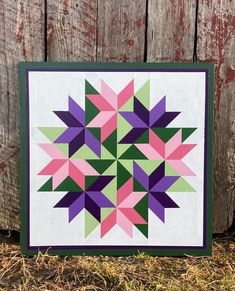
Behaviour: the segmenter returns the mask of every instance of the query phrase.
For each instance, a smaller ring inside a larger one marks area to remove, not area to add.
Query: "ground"
[[[1,234],[0,255],[0,290],[70,290],[121,290],[133,290],[137,291],[142,290],[210,290],[235,290],[235,232],[230,232],[226,234],[218,236],[213,240],[213,257],[152,257],[141,254],[137,256],[121,257],[106,257],[102,256],[86,257],[61,257],[39,254],[31,258],[25,257],[20,254],[19,245],[15,237],[8,238],[6,235]]]

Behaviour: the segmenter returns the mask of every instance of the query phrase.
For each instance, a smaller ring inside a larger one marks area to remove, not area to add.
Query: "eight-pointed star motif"
[[[53,207],[58,208],[68,208],[69,214],[69,222],[73,220],[84,208],[98,221],[101,222],[101,208],[111,208],[116,206],[102,193],[103,189],[112,181],[115,176],[99,176],[95,181],[82,192],[69,192]]]
[[[119,112],[121,116],[129,122],[133,128],[125,135],[119,143],[124,144],[131,144],[135,143],[138,138],[151,128],[161,127],[165,127],[181,113],[179,112],[166,112],[166,97],[163,97],[150,111],[134,96],[134,112]]]
[[[65,143],[69,145],[69,155],[70,157],[85,144],[98,156],[100,157],[101,153],[101,144],[93,134],[86,128],[85,123],[85,113],[83,109],[69,96],[68,105],[68,111],[53,111],[68,127],[53,143]]]
[[[186,176],[195,176],[194,172],[188,167],[186,165],[182,160],[197,144],[182,144],[182,129],[179,130],[169,141],[165,143],[150,129],[149,134],[149,144],[136,144],[135,146],[150,160],[166,160],[176,171],[179,175]]]
[[[77,184],[77,185],[83,189],[85,189],[85,176],[97,176],[100,174],[85,160],[74,160],[70,159],[63,154],[54,144],[38,144],[52,159],[37,175],[48,175],[52,176],[52,189],[55,190],[68,176],[74,180]]]
[[[194,148],[195,144],[182,144],[182,130],[178,131],[171,139],[164,143],[154,132],[155,128],[165,128],[175,119],[180,112],[166,112],[166,97],[162,98],[150,111],[134,96],[134,81],[132,80],[118,95],[106,83],[101,80],[101,93],[86,94],[87,98],[101,111],[86,125],[86,113],[69,95],[68,104],[68,111],[53,111],[68,127],[53,143],[68,143],[69,159],[53,144],[44,144],[40,145],[53,159],[38,175],[52,175],[52,190],[56,190],[66,177],[71,177],[81,189],[75,192],[70,191],[53,207],[66,207],[69,211],[69,221],[73,220],[84,208],[101,224],[101,238],[117,223],[130,237],[133,233],[133,224],[148,224],[134,208],[146,194],[148,198],[148,206],[159,219],[165,222],[165,208],[178,208],[177,204],[165,193],[177,180],[180,176],[165,176],[165,161],[149,175],[134,161],[133,166],[133,175],[117,192],[117,203],[116,207],[101,191],[112,181],[115,176],[102,176],[85,160],[74,160],[69,158],[85,144],[99,157],[101,157],[101,145],[117,128],[117,112],[133,127],[122,139],[119,143],[124,144],[134,144],[150,160],[165,160],[174,168],[179,175],[195,175],[185,164],[180,160]],[[133,96],[133,106],[134,112],[119,111],[122,107]],[[146,191],[142,192],[133,191],[133,181],[134,177]],[[137,139],[148,131],[149,144],[139,144]],[[114,208],[110,214],[102,221],[101,220],[101,208]],[[91,128],[100,128],[101,132],[100,142],[93,134]],[[91,176],[96,179],[90,186],[86,186],[86,176]]]
[[[132,80],[118,95],[103,81],[101,81],[101,94],[89,94],[85,96],[101,111],[97,115],[86,127],[97,127],[101,128],[101,143],[117,128],[117,111],[133,96],[134,92],[134,81]]]
[[[161,221],[165,222],[165,208],[180,208],[165,192],[179,179],[179,176],[165,176],[165,162],[163,162],[149,175],[134,161],[134,178],[145,188],[148,193],[148,206],[152,211]]]
[[[134,208],[134,206],[148,193],[144,192],[133,192],[133,178],[130,178],[122,187],[118,189],[117,194],[117,203],[116,207],[101,223],[101,238],[111,229],[117,224],[131,237],[133,233],[133,224],[148,224],[143,218]]]

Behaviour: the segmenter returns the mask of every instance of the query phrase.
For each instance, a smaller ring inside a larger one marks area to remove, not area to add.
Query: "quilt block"
[[[211,132],[212,110],[212,77],[213,71],[211,65],[179,64],[137,64],[21,63],[21,70],[22,162],[22,251],[27,254],[33,254],[38,251],[47,251],[53,254],[134,254],[142,251],[158,255],[211,254]]]

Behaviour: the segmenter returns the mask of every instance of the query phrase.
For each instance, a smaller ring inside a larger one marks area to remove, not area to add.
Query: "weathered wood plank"
[[[205,0],[199,0],[198,29],[197,60],[205,62],[213,62],[215,65],[215,99],[214,103],[215,107],[214,126],[214,143],[215,147],[214,152],[214,192],[213,203],[214,207],[213,220],[213,226],[214,232],[222,232],[228,228],[231,224],[233,219],[233,204],[235,193],[234,167],[235,163],[235,108],[235,50],[235,2],[226,0],[215,1]]]
[[[234,115],[235,101],[233,97],[235,93],[235,61],[233,52],[235,51],[235,20],[234,1],[228,0],[213,1],[209,0],[129,0],[111,1],[99,0],[49,0],[45,1],[41,0],[24,1],[0,0],[0,209],[0,228],[14,229],[19,227],[19,121],[18,98],[18,70],[17,65],[19,60],[43,60],[45,51],[48,60],[63,61],[165,61],[211,61],[216,64],[215,123],[215,142],[214,225],[214,232],[220,232],[226,229],[231,223],[232,219],[234,195],[234,182],[235,132]],[[47,41],[44,40],[44,4],[47,4]],[[198,4],[198,21],[197,32],[198,42],[195,41],[197,2]],[[148,3],[148,18],[145,10]]]
[[[96,61],[96,39],[97,17],[97,0],[83,0],[79,1],[71,0],[47,0],[47,59],[57,61]]]
[[[145,37],[146,11],[146,0],[119,0],[121,1],[112,0],[108,1],[104,0],[98,0],[98,18],[97,61],[121,61],[125,62],[140,61],[144,61]]]
[[[0,210],[0,229],[19,229],[20,225],[19,216],[19,208],[20,204],[19,193],[19,102],[18,75],[18,62],[25,60],[43,60],[44,56],[44,0],[28,0],[24,1],[0,0]]]
[[[168,62],[172,61],[177,62],[187,62],[193,60],[194,50],[195,23],[196,17],[196,0],[174,0],[170,1],[160,0],[149,0],[148,11],[147,45],[147,61],[152,62],[156,61],[159,62]]]
[[[96,60],[103,61],[107,60],[112,61],[144,61],[145,30],[146,0],[129,1],[125,0],[118,1],[90,0],[77,1],[73,0],[63,0],[58,1],[52,0],[47,0],[47,46],[48,60],[75,60],[92,61]]]

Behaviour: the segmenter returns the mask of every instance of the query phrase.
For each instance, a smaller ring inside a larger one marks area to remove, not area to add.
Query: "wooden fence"
[[[18,74],[18,62],[26,60],[43,61],[68,61],[157,62],[211,62],[215,64],[215,89],[214,106],[215,110],[214,123],[214,171],[213,226],[214,232],[222,232],[232,224],[234,205],[234,171],[235,139],[234,135],[235,103],[235,0],[23,0],[0,0],[0,229],[20,229],[19,217],[20,213],[19,190],[20,181],[19,174],[19,101]]]

